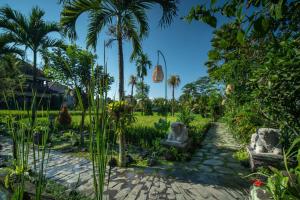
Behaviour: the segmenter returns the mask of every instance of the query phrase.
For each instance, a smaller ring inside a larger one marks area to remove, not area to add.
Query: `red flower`
[[[252,179],[252,184],[257,187],[260,187],[264,185],[264,181],[263,183],[262,181],[258,179],[254,179],[253,181]]]

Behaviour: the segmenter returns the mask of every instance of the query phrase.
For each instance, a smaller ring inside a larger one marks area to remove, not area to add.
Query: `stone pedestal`
[[[166,140],[162,140],[161,143],[163,145],[167,146],[171,146],[182,149],[186,149],[191,143],[191,140],[188,140],[182,143],[180,142],[175,142]]]

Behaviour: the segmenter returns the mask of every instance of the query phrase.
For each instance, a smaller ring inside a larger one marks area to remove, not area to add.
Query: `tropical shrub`
[[[285,171],[280,170],[269,166],[269,170],[263,175],[267,177],[266,186],[267,190],[269,191],[272,196],[274,200],[280,200],[284,199],[289,200],[300,199],[300,147],[299,149],[300,141],[300,137],[298,137],[293,143],[289,149],[284,153],[284,157]],[[291,160],[297,162],[296,166],[292,167],[290,165]]]
[[[59,124],[63,127],[69,127],[71,123],[72,119],[70,114],[68,112],[67,106],[63,105],[60,112],[59,111],[58,120]]]
[[[153,105],[153,111],[154,111],[158,113],[158,115],[165,116],[168,111],[169,113],[170,109],[170,101],[166,102],[165,98],[156,98],[152,101]]]
[[[79,134],[77,134],[73,131],[67,131],[69,132],[64,132],[63,135],[62,141],[63,140],[71,143],[72,146],[78,146],[79,144],[80,139],[78,135]]]
[[[163,134],[166,134],[170,127],[170,121],[166,121],[165,119],[160,118],[157,123],[156,121],[154,124],[155,129]]]
[[[142,103],[143,104],[144,114],[145,115],[153,115],[153,110],[152,112],[153,107],[152,102],[150,99],[144,99]]]
[[[255,105],[251,104],[245,104],[245,105],[238,107],[232,107],[228,106],[227,105],[225,114],[224,119],[229,126],[233,135],[240,141],[245,144],[248,144],[250,140],[252,134],[256,132],[257,128],[262,127],[264,123],[261,116],[259,115],[258,114],[257,108]]]
[[[249,138],[249,134],[259,125],[263,124],[268,126],[281,129],[281,137],[284,147],[288,148],[293,140],[299,135],[300,129],[300,110],[299,95],[300,81],[299,65],[300,61],[299,46],[300,42],[299,27],[300,13],[299,6],[299,2],[295,0],[287,1],[242,1],[230,0],[225,2],[217,1],[210,1],[210,3],[203,3],[192,8],[185,19],[190,22],[193,20],[201,21],[209,25],[214,28],[213,37],[211,44],[212,48],[208,53],[208,59],[206,64],[210,78],[225,85],[230,86],[226,93],[226,101],[229,101],[232,105],[230,109],[230,121],[235,123],[229,123],[231,127],[236,126],[242,126],[235,133],[244,139]],[[220,15],[225,17],[228,21],[217,27],[218,19],[215,17]],[[252,110],[249,105],[254,105],[255,111]],[[242,107],[249,107],[247,111]],[[190,87],[190,89],[195,89],[195,87]]]
[[[190,127],[190,124],[195,118],[193,114],[189,108],[187,107],[183,107],[178,115],[177,121],[178,119],[178,121],[183,123],[188,127]]]
[[[155,143],[158,139],[160,140],[166,137],[166,133],[159,130],[153,127],[149,127],[143,126],[137,125],[139,126],[130,126],[126,128],[126,131],[127,143],[130,144],[136,145],[143,148],[149,148],[153,147]]]

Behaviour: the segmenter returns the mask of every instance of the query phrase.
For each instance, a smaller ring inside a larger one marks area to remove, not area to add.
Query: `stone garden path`
[[[237,160],[232,159],[232,153],[239,148],[236,142],[228,132],[225,126],[220,123],[215,123],[208,132],[203,143],[190,162],[180,163],[174,163],[174,165],[162,166],[158,166],[150,168],[126,168],[128,169],[113,168],[109,185],[105,192],[106,199],[128,199],[132,200],[155,199],[200,200],[204,199],[219,200],[244,199],[248,199],[248,191],[249,187],[248,182],[241,178],[250,172],[242,167]],[[92,198],[94,195],[93,191],[92,170],[90,161],[53,151],[50,154],[46,175],[49,178],[70,188],[74,188],[77,184],[77,190]],[[0,154],[10,154],[10,141],[0,136],[1,143],[4,147]]]

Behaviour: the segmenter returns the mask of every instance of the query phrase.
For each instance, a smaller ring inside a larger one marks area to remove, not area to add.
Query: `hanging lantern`
[[[233,93],[234,89],[234,85],[230,84],[228,84],[225,91],[226,94],[229,95],[232,93]]]
[[[161,65],[157,65],[154,69],[152,77],[154,83],[158,83],[163,81],[164,77],[164,73],[163,72],[162,67]]]
[[[226,103],[226,99],[223,99],[221,103],[221,104],[223,107]]]

